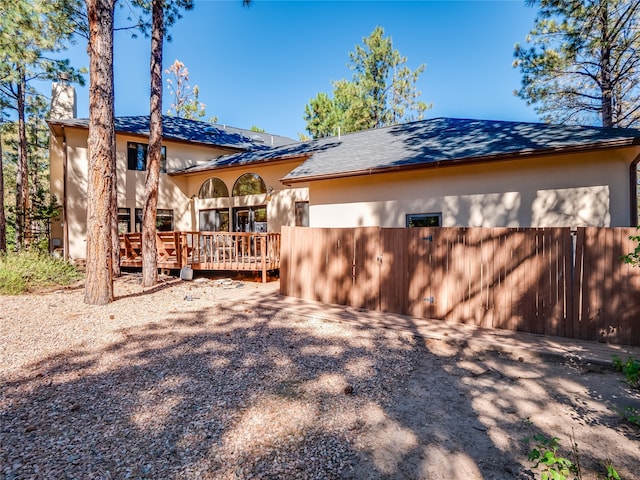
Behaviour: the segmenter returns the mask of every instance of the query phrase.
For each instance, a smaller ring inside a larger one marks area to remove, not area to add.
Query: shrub
[[[633,387],[640,388],[640,362],[632,357],[628,357],[626,361],[622,361],[622,359],[616,355],[612,355],[614,367],[617,371],[622,372],[625,376],[626,382]]]
[[[628,254],[621,257],[624,263],[630,264],[637,267],[640,266],[640,235],[629,236],[630,240],[637,242],[637,244],[633,252],[628,253]],[[638,227],[639,232],[640,231],[640,227]]]
[[[11,295],[16,295],[41,288],[62,285],[67,285],[81,278],[80,272],[70,263],[53,257],[48,254],[35,250],[26,250],[16,253],[7,253],[0,256],[0,294]]]
[[[583,480],[578,448],[573,432],[571,438],[571,450],[570,455],[572,459],[565,458],[559,454],[560,441],[557,437],[549,438],[541,434],[536,435],[526,440],[529,441],[533,440],[535,445],[528,455],[528,459],[534,463],[534,468],[540,469],[540,480]],[[598,473],[596,478],[607,480],[621,480],[610,459],[600,463],[606,472],[604,473]]]
[[[565,480],[571,475],[575,475],[575,478],[579,478],[580,474],[579,465],[563,457],[558,455],[559,445],[559,439],[556,437],[550,439],[542,435],[535,435],[533,438],[535,445],[528,455],[528,459],[534,463],[534,468],[542,467],[541,480]],[[574,448],[574,454],[576,453]]]

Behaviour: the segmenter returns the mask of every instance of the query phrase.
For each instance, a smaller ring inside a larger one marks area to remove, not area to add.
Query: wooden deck
[[[258,271],[262,273],[262,281],[266,282],[268,271],[280,269],[280,233],[241,233],[219,232],[175,232],[157,232],[158,268],[171,269],[180,269],[187,265],[194,270],[217,271]],[[120,234],[121,267],[142,267],[141,233]]]

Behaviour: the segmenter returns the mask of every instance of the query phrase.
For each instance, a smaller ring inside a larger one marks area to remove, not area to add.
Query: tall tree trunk
[[[162,144],[162,59],[163,53],[164,19],[163,0],[152,0],[152,39],[150,69],[151,94],[150,99],[150,130],[145,187],[145,201],[143,213],[142,238],[143,286],[148,287],[156,285],[157,281],[157,262],[156,223],[158,192]]]
[[[112,250],[112,273],[113,277],[121,277],[121,268],[120,259],[121,255],[120,246],[120,241],[118,227],[118,209],[117,176],[117,160],[116,155],[113,155],[112,162],[113,160],[112,169],[113,174],[112,179],[111,206],[111,228]]]
[[[18,153],[16,177],[16,229],[15,234],[16,244],[16,248],[20,250],[24,245],[27,226],[28,190],[28,166],[27,145],[25,116],[26,92],[26,83],[24,75],[22,73],[17,87],[18,131]]]
[[[600,16],[601,28],[600,62],[601,100],[602,104],[601,113],[603,127],[610,127],[614,126],[613,117],[613,99],[611,67],[611,51],[612,47],[609,35],[609,15],[607,3],[608,0],[604,0],[601,4]]]
[[[112,253],[112,196],[113,192],[112,185],[115,175],[113,170],[115,151],[113,70],[113,32],[114,0],[86,0],[89,28],[90,81],[89,106],[90,112],[88,146],[89,156],[87,202],[87,237],[85,297],[85,303],[96,305],[107,304],[113,300]]]
[[[0,131],[0,253],[6,252],[6,220],[4,204],[4,184],[3,159],[3,149],[2,144],[1,129]],[[0,129],[2,125],[1,118],[0,121]]]

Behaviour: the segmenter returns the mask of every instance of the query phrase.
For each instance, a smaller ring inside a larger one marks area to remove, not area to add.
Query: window
[[[263,194],[267,192],[266,185],[260,176],[254,173],[245,173],[238,178],[233,187],[232,193],[234,197],[237,196],[242,196],[256,194]]]
[[[156,217],[156,227],[158,231],[173,231],[173,211],[166,209],[158,209]],[[135,208],[135,232],[142,232],[142,208]]]
[[[406,214],[406,227],[441,227],[441,213],[425,213],[423,214]]]
[[[127,146],[128,170],[146,171],[147,154],[148,145],[134,142],[128,142]],[[161,160],[160,171],[166,174],[166,147],[163,146],[161,152]]]
[[[131,232],[131,220],[130,209],[126,208],[118,208],[118,233],[126,233]]]
[[[309,227],[309,202],[295,202],[295,226]]]
[[[233,209],[234,217],[234,231],[239,232],[267,232],[267,211],[266,206],[257,206],[255,207],[242,207]]]
[[[229,232],[229,209],[208,209],[208,210],[199,210],[199,231],[222,231]]]
[[[229,196],[228,190],[226,185],[221,179],[216,177],[212,177],[204,181],[200,188],[198,196],[199,199],[218,198],[225,197]]]

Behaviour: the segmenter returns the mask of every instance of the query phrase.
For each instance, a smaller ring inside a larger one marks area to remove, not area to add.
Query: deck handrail
[[[156,238],[158,251],[158,267],[163,268],[179,269],[188,265],[195,270],[229,270],[262,271],[262,281],[266,283],[267,271],[279,269],[280,265],[280,233],[270,232],[224,232],[202,231],[176,231],[174,232],[159,232]],[[120,235],[121,243],[121,265],[141,267],[141,248],[136,251],[137,255],[132,255],[130,245],[130,239],[135,238],[139,243],[140,233],[129,233]]]

